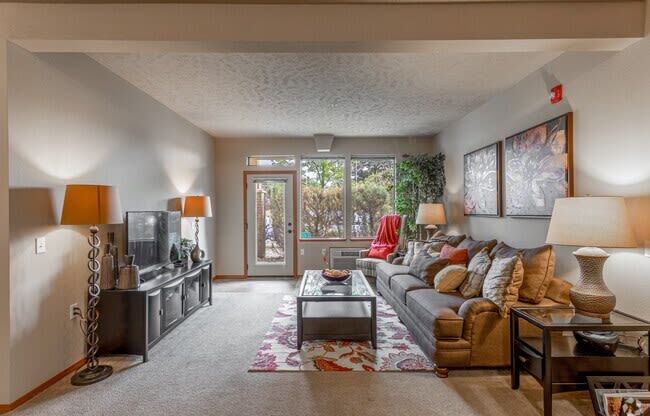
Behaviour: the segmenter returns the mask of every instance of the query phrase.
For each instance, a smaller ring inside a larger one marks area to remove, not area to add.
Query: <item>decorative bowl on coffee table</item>
[[[324,269],[321,274],[324,279],[330,282],[342,282],[350,278],[351,274],[350,270],[344,270]]]

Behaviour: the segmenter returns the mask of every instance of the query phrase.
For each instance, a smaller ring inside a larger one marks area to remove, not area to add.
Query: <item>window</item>
[[[353,238],[370,238],[375,236],[379,225],[379,221],[382,216],[394,212],[395,202],[395,159],[386,157],[365,158],[353,157],[350,168],[352,216],[352,225],[351,232]]]
[[[345,158],[303,158],[301,162],[301,229],[300,238],[305,239],[324,239],[345,238],[344,206]]]
[[[248,156],[247,159],[247,166],[260,167],[291,167],[295,165],[295,156]]]

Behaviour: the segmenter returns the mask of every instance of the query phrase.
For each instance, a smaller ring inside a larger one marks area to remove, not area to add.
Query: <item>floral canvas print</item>
[[[546,122],[506,139],[505,144],[505,203],[506,215],[513,216],[548,217],[552,215],[555,199],[572,196],[571,176],[571,145],[572,115],[569,113]]]
[[[476,215],[499,216],[501,203],[500,198],[500,142],[498,142],[469,153],[464,156],[464,215]]]

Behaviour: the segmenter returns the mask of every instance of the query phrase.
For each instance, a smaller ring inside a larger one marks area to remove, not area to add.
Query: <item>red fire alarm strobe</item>
[[[550,91],[550,103],[552,104],[556,104],[560,102],[562,100],[563,96],[563,88],[561,84],[554,86]]]

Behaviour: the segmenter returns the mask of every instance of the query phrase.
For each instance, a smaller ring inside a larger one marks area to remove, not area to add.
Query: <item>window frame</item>
[[[318,155],[303,155],[298,158],[298,163],[295,168],[298,170],[299,192],[299,217],[298,240],[307,242],[330,241],[344,241],[348,240],[348,205],[347,201],[348,191],[348,182],[347,177],[349,170],[349,156],[330,154],[320,154]],[[343,235],[340,237],[302,237],[303,227],[303,192],[302,169],[302,164],[303,160],[319,160],[317,159],[336,160],[343,160],[343,176],[342,197],[343,227],[342,225]]]
[[[245,160],[245,164],[248,168],[257,169],[295,169],[299,160],[299,158],[294,155],[248,155]],[[291,165],[287,166],[266,166],[257,164],[255,165],[251,165],[250,162],[251,159],[265,160],[278,159],[284,159],[293,161]]]
[[[381,154],[366,155],[364,154],[354,154],[347,158],[348,166],[347,170],[346,187],[350,196],[350,212],[346,212],[346,221],[348,216],[353,219],[354,215],[354,209],[352,201],[353,196],[352,187],[353,180],[352,177],[352,164],[353,160],[393,160],[393,187],[392,212],[395,213],[396,199],[397,159],[397,155]],[[374,240],[375,236],[361,237],[353,237],[352,227],[354,225],[352,221],[349,221],[350,225],[348,232],[350,237],[349,241],[370,241]]]

